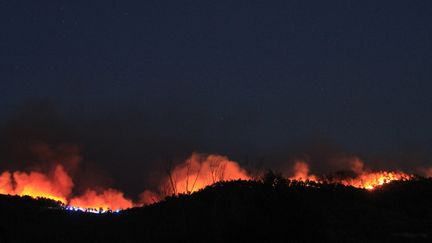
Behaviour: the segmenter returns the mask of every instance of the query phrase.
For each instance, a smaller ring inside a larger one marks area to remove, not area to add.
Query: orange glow
[[[157,202],[161,200],[161,196],[157,193],[153,192],[149,190],[147,190],[140,194],[140,199],[141,205],[149,205]]]
[[[101,208],[105,210],[109,209],[114,210],[130,208],[133,206],[132,201],[125,198],[122,192],[110,188],[106,190],[99,194],[93,190],[87,190],[82,196],[71,199],[69,205],[74,207],[85,208],[90,208],[97,209]]]
[[[0,194],[14,194],[13,191],[11,181],[11,173],[7,171],[6,171],[1,174],[0,175]]]
[[[51,173],[45,174],[37,171],[25,172],[18,171],[11,173],[7,171],[0,174],[0,194],[6,194],[24,196],[30,196],[36,198],[41,197],[59,201],[65,205],[69,204],[72,206],[82,208],[91,208],[107,210],[109,209],[116,210],[129,208],[133,206],[132,201],[124,197],[123,193],[110,188],[99,194],[92,190],[87,190],[85,194],[81,196],[71,198],[72,192],[74,184],[71,178],[62,165],[57,164]]]
[[[140,195],[141,203],[143,206],[157,202],[167,196],[181,194],[190,194],[206,187],[220,181],[241,180],[250,180],[251,178],[247,173],[237,162],[229,160],[227,157],[213,154],[207,155],[193,153],[186,161],[170,169],[168,169],[167,174],[160,186],[159,191],[155,192],[147,190]]]
[[[72,191],[74,185],[72,179],[62,165],[58,164],[51,173],[44,174],[38,171],[25,172],[17,171],[12,173],[8,172],[3,172],[0,176],[0,193],[5,194],[48,198],[59,201],[66,205],[82,209],[92,209],[88,211],[97,212],[100,208],[104,211],[109,209],[116,210],[129,208],[135,205],[130,199],[125,198],[123,192],[110,188],[99,191],[87,189],[83,195],[73,196]],[[230,160],[226,157],[218,155],[203,155],[195,153],[183,163],[173,167],[168,176],[164,179],[159,192],[146,191],[141,194],[141,205],[150,204],[158,201],[168,195],[195,192],[207,186],[220,181],[241,179],[246,180],[250,179],[246,171],[237,163]]]
[[[425,177],[432,178],[432,167],[423,168],[425,167],[421,168],[418,169],[418,170],[421,174],[425,176]]]
[[[390,172],[382,171],[380,172],[365,172],[361,174],[357,177],[352,179],[346,179],[339,182],[342,184],[347,185],[359,188],[362,188],[370,190],[374,189],[379,186],[386,184],[392,181],[403,180],[409,180],[414,176],[401,172]]]
[[[183,163],[175,167],[165,184],[165,188],[167,188],[176,194],[181,193],[189,193],[197,191],[207,186],[220,181],[231,180],[237,180],[239,179],[246,180],[250,179],[245,170],[241,168],[237,162],[231,161],[226,156],[214,155],[202,155],[194,153],[190,158]]]
[[[305,181],[307,180],[312,181],[317,181],[317,177],[314,175],[310,175],[309,172],[309,167],[307,163],[303,161],[297,161],[294,165],[293,172],[294,170],[294,175],[288,179],[294,180]]]
[[[67,202],[67,197],[71,192],[73,185],[72,179],[70,177],[61,165],[57,165],[54,169],[52,175],[48,175],[38,172],[33,171],[29,173],[17,171],[12,173],[4,172],[2,175],[2,191],[4,191],[8,194],[25,196],[25,195],[37,198],[38,197],[42,197],[51,199],[65,203]]]
[[[390,171],[380,171],[376,172],[370,171],[364,169],[364,163],[360,159],[356,158],[351,158],[348,162],[351,171],[355,173],[355,175],[347,178],[332,178],[326,181],[334,183],[339,183],[348,186],[352,186],[357,188],[361,188],[369,190],[372,190],[379,186],[386,184],[392,181],[403,180],[408,180],[413,178],[413,175],[402,172]],[[304,181],[308,180],[311,181],[320,182],[317,176],[309,174],[309,167],[307,163],[301,161],[295,163],[293,170],[294,171],[293,176],[289,177],[289,179],[294,180]]]
[[[236,162],[230,160],[224,156],[211,154],[207,155],[194,153],[185,161],[175,166],[170,165],[165,176],[162,180],[157,191],[146,190],[140,196],[140,203],[136,204],[131,200],[125,197],[123,192],[110,188],[96,190],[89,188],[80,196],[73,193],[74,182],[62,164],[55,165],[52,170],[47,173],[36,171],[25,172],[21,171],[10,172],[6,171],[0,174],[0,194],[18,195],[22,196],[27,195],[35,198],[40,197],[52,199],[79,210],[89,212],[105,212],[110,209],[114,211],[135,206],[152,204],[170,195],[189,194],[221,181],[238,180],[252,180],[245,169]],[[364,163],[359,158],[350,158],[344,162],[349,169],[347,174],[336,174],[330,177],[322,177],[310,173],[309,165],[304,161],[297,161],[293,167],[291,176],[287,177],[291,180],[338,183],[349,186],[370,190],[395,180],[410,180],[414,175],[401,172],[387,171],[372,171],[365,169]],[[425,174],[432,175],[431,169],[424,169]]]

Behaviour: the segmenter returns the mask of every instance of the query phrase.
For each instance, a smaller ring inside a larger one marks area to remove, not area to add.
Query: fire
[[[0,194],[14,194],[12,193],[11,178],[11,173],[7,171],[6,171],[1,174],[0,175]]]
[[[407,173],[395,171],[381,171],[375,172],[364,169],[364,162],[357,158],[350,159],[348,164],[350,168],[350,171],[354,173],[348,176],[340,177],[336,177],[324,178],[320,180],[317,176],[309,174],[309,168],[308,164],[303,161],[299,161],[295,163],[293,171],[294,171],[294,175],[289,178],[290,180],[311,181],[319,182],[325,180],[334,183],[339,183],[348,186],[370,190],[372,190],[379,186],[389,183],[393,181],[402,180],[408,180],[413,178],[413,175]]]
[[[172,194],[188,194],[199,190],[220,181],[233,180],[249,180],[251,179],[246,172],[237,162],[229,160],[227,157],[219,155],[203,155],[195,153],[184,162],[167,171],[167,175],[160,188],[160,192],[144,191],[141,195],[141,202],[144,204],[150,204],[158,201],[159,199]]]
[[[124,196],[123,192],[110,188],[99,191],[92,189],[88,189],[81,195],[73,195],[73,188],[74,184],[72,178],[61,164],[55,165],[51,173],[43,173],[38,171],[24,172],[20,171],[10,172],[7,171],[0,174],[0,193],[15,195],[47,198],[59,201],[71,209],[89,212],[97,212],[130,208],[134,206],[149,204],[156,202],[168,195],[185,193],[186,194],[192,193],[217,182],[227,180],[249,180],[250,178],[245,170],[236,162],[229,160],[227,157],[218,155],[203,155],[195,153],[184,162],[172,168],[157,192],[145,191],[141,194],[141,203],[135,204],[129,199]]]
[[[365,172],[356,178],[345,180],[340,181],[341,184],[347,185],[359,188],[362,188],[370,190],[374,189],[378,186],[380,186],[388,183],[392,181],[403,180],[408,180],[412,178],[413,176],[412,175],[401,172],[391,172],[382,171],[378,172]]]
[[[110,188],[98,194],[96,191],[88,189],[82,196],[71,199],[69,205],[75,207],[81,208],[96,209],[102,208],[104,210],[111,209],[115,210],[129,208],[133,207],[132,201],[125,198],[122,192]]]
[[[43,197],[66,203],[68,195],[70,194],[73,186],[72,180],[61,165],[57,165],[54,170],[51,176],[38,172],[33,171],[29,173],[18,171],[12,173],[4,171],[0,177],[0,192],[4,194],[19,195],[25,195],[33,197]]]
[[[35,198],[40,197],[56,200],[64,204],[67,208],[75,211],[100,212],[130,208],[137,205],[150,204],[159,201],[166,196],[174,194],[188,194],[220,181],[241,179],[246,180],[251,179],[246,172],[237,162],[229,160],[227,157],[218,155],[203,155],[195,153],[184,162],[170,169],[168,174],[157,192],[145,191],[141,194],[141,204],[134,204],[131,199],[126,198],[122,192],[112,188],[97,191],[92,189],[88,189],[81,195],[76,196],[72,193],[74,184],[72,178],[61,164],[57,164],[50,173],[44,173],[37,171],[25,172],[17,171],[12,173],[7,171],[0,174],[0,193],[5,194],[18,195],[22,196],[27,195]]]
[[[310,175],[309,172],[309,167],[307,163],[303,161],[299,161],[294,164],[293,172],[294,170],[294,175],[288,179],[294,180],[307,181],[305,180],[313,181],[317,181],[317,177],[314,175]]]
[[[204,155],[195,153],[183,163],[178,165],[173,168],[169,168],[167,175],[162,184],[158,192],[148,191],[144,191],[141,195],[141,200],[142,204],[150,204],[159,201],[159,199],[172,194],[190,194],[206,187],[220,181],[237,180],[250,180],[251,178],[248,174],[237,162],[229,160],[227,157],[219,155]]]
[[[30,196],[36,198],[41,197],[59,201],[65,205],[70,205],[79,208],[99,209],[108,210],[108,209],[115,210],[129,208],[133,206],[132,201],[124,197],[123,193],[113,189],[109,188],[98,194],[93,190],[88,190],[82,196],[72,196],[72,191],[74,184],[72,179],[61,164],[57,164],[52,172],[45,174],[37,171],[25,172],[18,171],[11,173],[7,171],[0,174],[0,193],[5,194],[25,196]]]
[[[194,153],[185,162],[175,165],[170,165],[165,176],[157,190],[153,191],[147,190],[140,195],[140,203],[135,203],[126,197],[123,192],[112,188],[97,190],[89,188],[81,195],[76,195],[73,191],[74,183],[71,176],[62,164],[58,163],[48,172],[34,171],[27,172],[19,171],[12,172],[6,171],[0,174],[0,194],[6,194],[47,198],[59,201],[69,210],[91,212],[97,213],[110,211],[114,212],[123,209],[155,203],[167,196],[192,193],[218,182],[232,180],[251,180],[252,178],[237,162],[230,160],[224,156],[212,154],[209,155]],[[291,180],[339,183],[344,185],[371,190],[395,180],[407,180],[413,178],[413,175],[407,173],[394,171],[373,171],[366,169],[363,161],[357,158],[350,158],[343,163],[350,169],[330,176],[318,176],[310,173],[309,165],[304,161],[298,161],[294,164],[291,176],[287,178]]]
[[[177,166],[174,169],[168,176],[168,181],[166,181],[165,186],[168,186],[175,194],[180,193],[189,193],[197,191],[207,186],[220,181],[241,179],[246,180],[250,179],[245,170],[241,168],[237,162],[231,161],[226,156],[214,155],[200,155],[195,153],[184,163]]]

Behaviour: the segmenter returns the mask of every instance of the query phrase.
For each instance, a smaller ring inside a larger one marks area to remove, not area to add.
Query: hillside
[[[335,184],[326,184],[306,183],[287,180],[270,173],[263,181],[235,181],[218,183],[190,195],[181,195],[167,198],[156,204],[140,208],[135,208],[111,214],[93,214],[66,211],[57,203],[51,200],[41,199],[36,200],[28,197],[0,196],[0,242],[147,242],[171,240],[193,242],[249,241],[256,240],[267,242],[323,242],[333,241],[356,242],[381,242],[385,241],[398,242],[431,242],[432,235],[432,180],[419,178],[408,181],[397,181],[371,191]]]

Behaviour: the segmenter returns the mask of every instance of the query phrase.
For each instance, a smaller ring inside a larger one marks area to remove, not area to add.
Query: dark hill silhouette
[[[409,181],[397,181],[371,191],[334,184],[319,184],[312,182],[289,181],[274,173],[267,173],[262,181],[242,181],[220,182],[193,194],[169,197],[161,202],[146,207],[129,209],[116,214],[92,214],[64,211],[59,203],[45,199],[32,199],[28,197],[0,196],[0,242],[153,242],[157,241],[196,242],[248,241],[275,242],[432,242],[432,180],[419,178]]]

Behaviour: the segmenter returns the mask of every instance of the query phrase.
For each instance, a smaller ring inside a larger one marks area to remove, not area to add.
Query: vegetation
[[[91,214],[62,210],[62,205],[54,201],[43,199],[36,200],[26,197],[0,196],[0,242],[148,242],[174,240],[180,242],[258,241],[265,242],[404,242],[432,242],[432,179],[418,178],[408,181],[396,181],[371,191],[336,184],[292,181],[285,179],[276,173],[269,172],[259,181],[240,181],[220,182],[192,194],[168,197],[161,202],[146,207],[129,209],[116,214]]]

